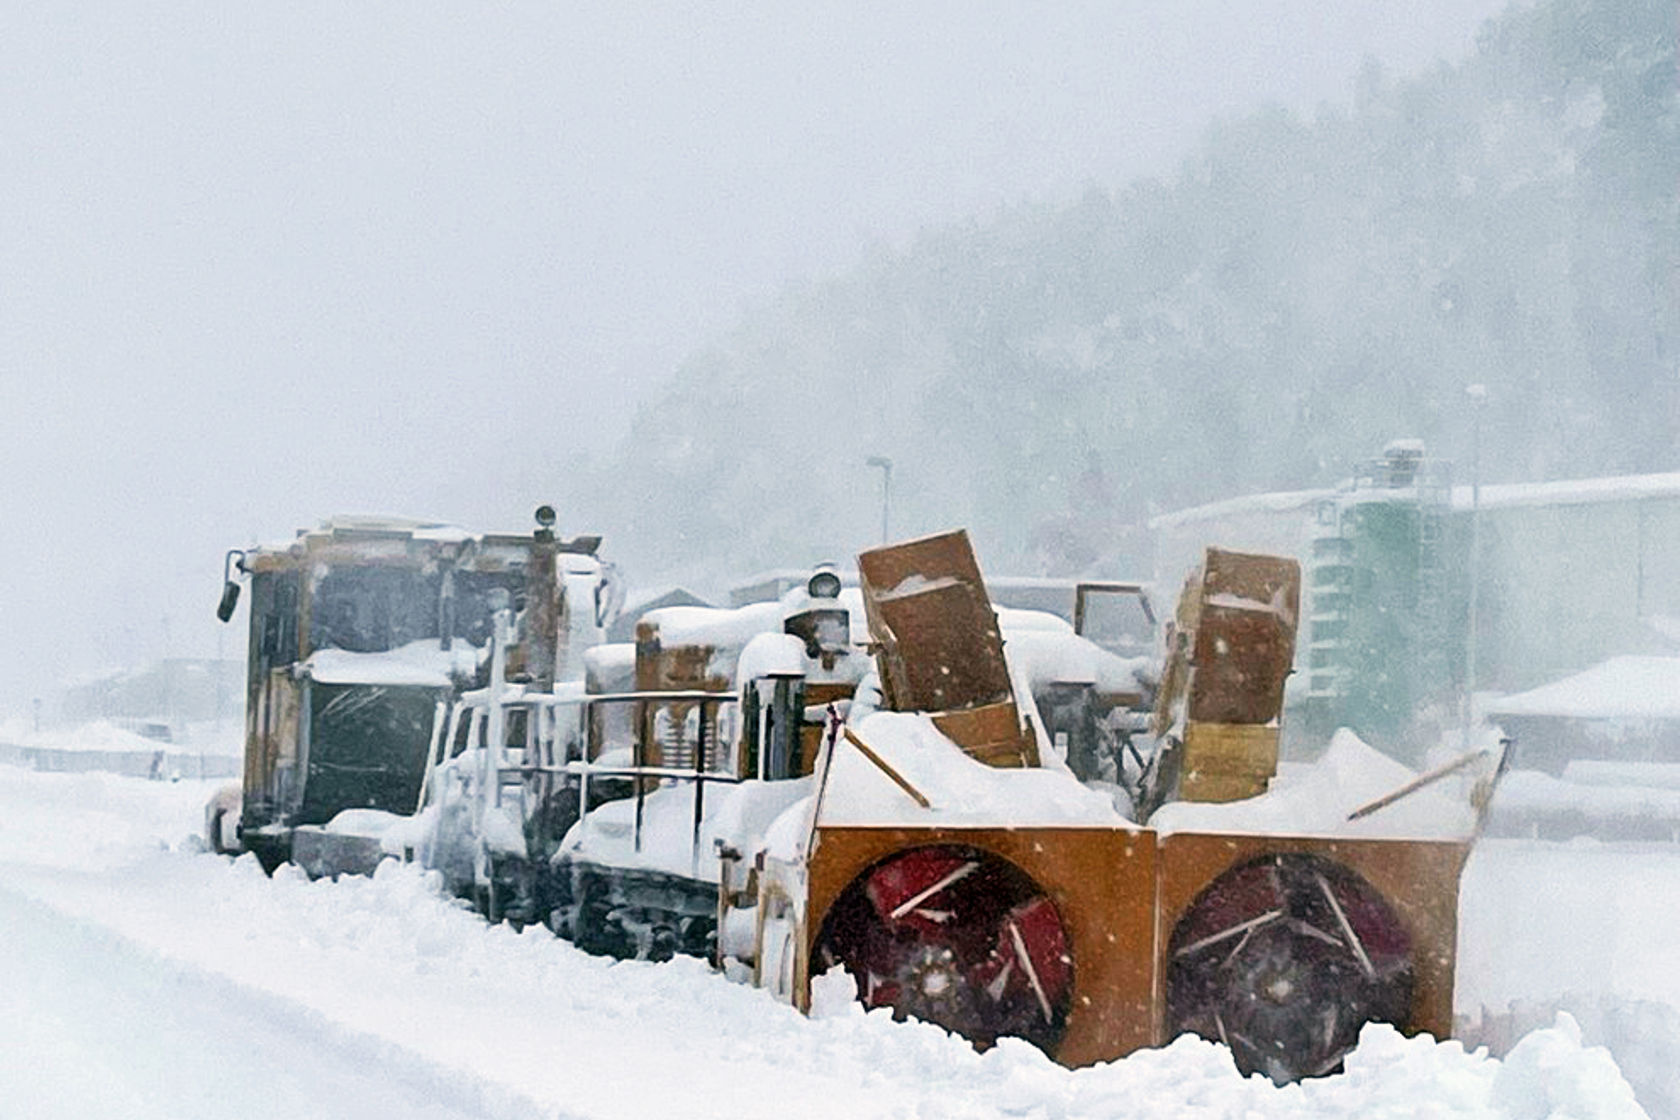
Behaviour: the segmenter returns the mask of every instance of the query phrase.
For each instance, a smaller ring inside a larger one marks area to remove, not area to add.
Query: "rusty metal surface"
[[[635,691],[675,691],[688,690],[727,691],[732,686],[726,675],[713,671],[712,666],[717,651],[715,646],[692,644],[666,646],[662,641],[657,624],[643,619],[636,624]]]
[[[930,717],[941,733],[962,747],[966,753],[977,760],[998,768],[1038,767],[1039,759],[1036,739],[1021,727],[1018,708],[1012,700],[959,710],[935,713]]]
[[[527,618],[524,657],[526,671],[530,674],[532,687],[543,693],[553,690],[557,666],[557,641],[563,609],[563,591],[557,573],[557,543],[551,530],[538,530],[530,543],[526,575],[527,588],[526,601]]]
[[[967,535],[961,530],[863,552],[858,558],[864,604],[887,706],[895,710],[932,712],[939,730],[973,757],[990,765],[1013,767],[1037,765],[1036,743],[1021,728],[997,621]]]
[[[710,645],[666,645],[661,642],[657,623],[642,619],[636,626],[635,687],[637,692],[662,691],[700,691],[728,693],[732,686],[727,676],[715,671],[716,648]],[[641,764],[650,766],[691,765],[698,735],[691,741],[684,730],[690,713],[698,705],[692,701],[637,702],[632,708],[636,725],[635,738],[642,752]],[[718,764],[725,746],[719,738],[718,707],[710,704],[703,709],[704,733],[709,766]]]
[[[795,776],[805,776],[814,773],[817,759],[825,732],[824,724],[820,721],[804,723],[800,726],[798,737],[798,755],[794,762]],[[857,684],[849,682],[806,682],[804,690],[804,702],[808,709],[821,707],[849,700],[855,695]]]
[[[279,823],[296,808],[306,782],[304,702],[292,674],[324,641],[316,623],[327,621],[321,585],[335,573],[407,572],[432,583],[447,580],[446,574],[475,573],[488,586],[515,592],[534,565],[538,580],[556,589],[534,605],[533,617],[545,637],[558,621],[560,607],[555,558],[557,552],[593,553],[600,539],[587,536],[564,542],[521,534],[466,534],[435,523],[395,518],[334,518],[301,531],[287,544],[244,550],[240,567],[252,577],[244,778],[246,824],[255,827]],[[439,606],[414,635],[461,638],[448,611]],[[526,662],[544,684],[553,673],[553,641],[549,636]],[[377,652],[381,649],[333,640],[328,642],[359,652]],[[521,647],[512,654],[515,666],[526,651]]]
[[[807,869],[807,891],[796,976],[802,1007],[808,1000],[809,957],[819,937],[825,915],[851,883],[883,859],[908,849],[932,845],[959,845],[986,851],[1010,862],[1035,881],[1055,905],[1069,934],[1074,978],[1072,1004],[1065,1031],[1052,1057],[1073,1068],[1119,1057],[1153,1041],[1152,992],[1155,955],[1153,917],[1155,846],[1148,831],[1117,828],[984,828],[822,827]],[[773,889],[788,891],[789,884],[777,883]]]
[[[247,804],[277,797],[276,770],[283,765],[295,766],[301,725],[301,686],[291,675],[289,667],[272,669],[261,682],[257,708],[248,718],[244,788]]]
[[[1177,741],[1168,750],[1157,795],[1204,801],[1231,801],[1261,794],[1275,771],[1284,686],[1293,664],[1300,591],[1300,565],[1293,559],[1208,548],[1202,565],[1188,578],[1168,632],[1162,676],[1150,729],[1158,737]]]
[[[879,648],[878,660],[887,701],[894,710],[943,711],[1011,700],[1010,684],[997,622],[966,533],[961,530],[863,552],[858,558],[864,604],[871,636]]]
[[[1203,802],[1228,802],[1246,799],[1265,793],[1277,768],[1279,731],[1275,724],[1229,724],[1191,721],[1186,727],[1178,795],[1183,800]]]
[[[1194,721],[1235,724],[1259,724],[1276,719],[1281,711],[1284,683],[1293,663],[1300,588],[1300,565],[1294,559],[1208,549],[1188,628],[1193,634],[1189,656],[1193,672],[1189,685],[1188,718]]]

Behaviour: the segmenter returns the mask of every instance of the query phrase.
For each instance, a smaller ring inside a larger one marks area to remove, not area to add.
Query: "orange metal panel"
[[[1168,944],[1178,921],[1205,888],[1226,871],[1255,858],[1278,853],[1314,853],[1344,865],[1365,878],[1395,911],[1411,938],[1414,982],[1411,1016],[1400,1027],[1408,1033],[1427,1032],[1440,1039],[1450,1035],[1456,948],[1458,886],[1470,845],[1462,842],[1364,839],[1185,832],[1159,837],[1156,944],[1158,952],[1155,973],[1153,1040],[1160,1045],[1171,1040],[1164,1036]]]
[[[798,989],[802,1006],[808,1002],[807,965],[826,915],[848,885],[884,858],[908,849],[932,845],[965,845],[1005,858],[1033,879],[1055,904],[1069,935],[1074,974],[1072,1004],[1065,1032],[1052,1057],[1060,1063],[1076,1067],[1116,1058],[1155,1041],[1152,1000],[1156,954],[1152,913],[1156,853],[1152,834],[1145,830],[1079,827],[925,827],[820,827],[816,849],[809,862],[804,926],[799,949]]]

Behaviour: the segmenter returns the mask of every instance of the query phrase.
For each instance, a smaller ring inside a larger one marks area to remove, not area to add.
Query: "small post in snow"
[[[893,464],[891,459],[885,456],[875,455],[867,458],[866,466],[881,469],[882,475],[881,540],[884,545],[890,540],[889,529],[890,499],[890,484]]]

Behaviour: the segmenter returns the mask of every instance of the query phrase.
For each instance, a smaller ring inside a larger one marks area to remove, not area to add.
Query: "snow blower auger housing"
[[[1173,626],[1156,704],[1156,751],[1129,781],[1131,797],[1073,776],[1024,693],[1031,669],[1013,662],[964,533],[951,533],[866,552],[858,560],[883,709],[832,719],[801,823],[777,822],[756,857],[755,979],[784,998],[808,1008],[813,978],[843,967],[864,1004],[948,1026],[983,1047],[1006,1035],[1027,1038],[1064,1065],[1089,1065],[1191,1032],[1228,1044],[1239,1067],[1282,1082],[1334,1071],[1368,1020],[1443,1036],[1450,1028],[1458,882],[1474,826],[1473,800],[1417,778],[1345,733],[1329,746],[1324,764],[1274,779],[1283,682],[1292,660],[1300,569],[1290,560],[1209,550]],[[1140,822],[1117,810],[1140,804],[1153,814]]]

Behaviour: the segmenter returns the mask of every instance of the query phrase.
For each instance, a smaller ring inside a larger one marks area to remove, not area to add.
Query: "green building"
[[[1529,484],[1453,485],[1450,463],[1430,459],[1417,441],[1397,441],[1338,488],[1247,496],[1159,517],[1151,521],[1158,582],[1174,588],[1208,545],[1291,555],[1301,560],[1305,584],[1295,672],[1286,698],[1286,747],[1307,754],[1342,725],[1398,756],[1413,761],[1449,727],[1458,725],[1472,668],[1475,692],[1501,694],[1530,689],[1618,655],[1680,653],[1680,473]],[[1469,624],[1472,572],[1477,572],[1475,646]]]

